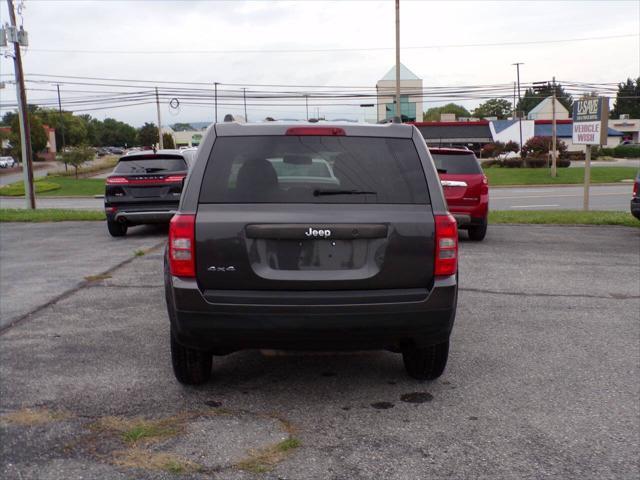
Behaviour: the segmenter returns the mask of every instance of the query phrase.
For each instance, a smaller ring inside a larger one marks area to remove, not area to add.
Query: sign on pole
[[[602,145],[607,143],[608,129],[609,104],[607,97],[594,97],[577,100],[573,106],[572,139],[573,144],[582,145],[586,145],[585,158],[584,187],[583,210],[589,210],[589,196],[590,174],[591,150],[591,145]]]
[[[586,145],[601,145],[607,143],[608,121],[609,106],[607,97],[597,97],[574,101],[573,110],[573,117],[572,140],[573,144]]]

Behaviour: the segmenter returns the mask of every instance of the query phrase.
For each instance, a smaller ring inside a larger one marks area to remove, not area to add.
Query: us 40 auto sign
[[[597,97],[595,98],[581,99],[574,102],[573,109],[573,123],[572,140],[573,144],[594,145],[599,145],[606,144],[607,140],[608,127],[607,122],[609,110],[607,97]]]

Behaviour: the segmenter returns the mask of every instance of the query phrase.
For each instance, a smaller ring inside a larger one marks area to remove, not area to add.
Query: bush
[[[519,168],[523,167],[524,163],[522,159],[520,158],[511,158],[507,159],[504,159],[502,163],[504,167],[509,168]]]
[[[567,153],[565,157],[570,160],[577,161],[584,161],[585,159],[585,153],[581,151],[572,151]],[[593,156],[596,157],[595,153]]]
[[[592,149],[592,157],[596,158],[599,157],[613,157],[614,155],[614,148],[601,147],[596,147]]]
[[[620,145],[616,146],[613,150],[613,156],[623,158],[640,158],[640,145],[636,144],[637,145]]]
[[[522,148],[521,154],[523,158],[534,157],[547,156],[551,150],[552,144],[552,138],[543,136],[534,136],[528,140]],[[556,146],[560,158],[566,158],[567,154],[567,145],[562,141],[558,139]]]
[[[525,161],[525,166],[529,168],[543,168],[548,166],[549,160],[545,157],[527,157]]]
[[[484,145],[481,149],[481,156],[485,158],[489,157],[494,158],[500,158],[500,156],[512,152],[517,153],[519,150],[519,146],[517,142],[511,141],[505,143],[497,141],[497,142],[492,143]]]
[[[502,167],[503,165],[503,161],[499,159],[491,159],[489,160],[485,160],[481,162],[481,166],[484,168],[498,167]]]

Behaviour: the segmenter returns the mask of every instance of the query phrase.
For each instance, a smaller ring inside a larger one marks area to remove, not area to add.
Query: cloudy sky
[[[229,84],[262,84],[372,86],[394,65],[394,1],[307,1],[287,2],[265,1],[81,1],[25,0],[22,20],[31,42],[24,56],[25,74],[40,74],[161,81],[199,82]],[[640,76],[640,1],[499,2],[401,1],[402,62],[423,79],[425,87],[511,83],[515,78],[514,62],[525,62],[521,69],[521,82],[550,80],[554,76],[560,80],[600,83],[621,81]],[[113,117],[138,125],[155,119],[154,104],[85,112],[100,118]],[[211,120],[211,108],[183,105],[175,111],[164,104],[163,123]],[[250,107],[249,117],[305,117],[304,107]],[[325,105],[321,112],[331,118],[344,117],[362,118],[362,108]],[[12,84],[0,91],[0,109],[16,101]],[[29,101],[52,97],[53,84],[29,92]],[[10,58],[0,59],[2,80],[10,80],[14,69]],[[101,90],[96,87],[62,85],[63,96],[80,95],[65,90]],[[6,1],[1,1],[0,22],[8,21]],[[569,42],[554,42],[559,40],[600,38]],[[474,107],[478,101],[464,101],[465,106]],[[514,46],[513,42],[538,42]]]

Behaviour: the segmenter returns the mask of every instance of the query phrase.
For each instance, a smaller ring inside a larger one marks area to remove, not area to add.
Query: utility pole
[[[164,147],[163,146],[163,138],[161,126],[161,117],[160,106],[158,89],[156,86],[155,89],[156,102],[157,110],[158,129],[159,137],[159,148],[161,151]]]
[[[248,122],[247,108],[246,97],[246,88],[243,88],[244,107],[245,121],[246,122]]]
[[[305,94],[306,112],[306,120],[309,121],[309,113],[308,98],[308,94]]]
[[[396,45],[396,69],[395,102],[396,106],[395,110],[397,118],[401,121],[400,91],[400,0],[395,0],[395,23]]]
[[[64,151],[65,143],[65,138],[64,119],[63,117],[61,105],[60,86],[59,84],[56,85],[57,89],[58,103],[59,109],[60,125],[62,141],[61,147],[61,151]],[[66,163],[65,166],[66,168]]]
[[[556,92],[555,75],[553,78],[552,115],[552,160],[551,177],[557,177],[557,156],[556,145],[557,139],[556,116]]]
[[[13,33],[12,41],[14,45],[14,64],[16,80],[17,101],[19,110],[23,174],[25,187],[25,193],[26,205],[28,209],[36,209],[35,195],[33,183],[33,174],[32,155],[30,126],[28,116],[28,108],[24,83],[24,77],[21,58],[20,44],[13,2],[13,0],[7,0],[9,14],[11,26]]]
[[[513,106],[512,115],[514,120],[516,117],[516,105],[517,107],[516,98],[516,82],[513,82]]]
[[[214,95],[215,113],[215,117],[214,122],[217,123],[218,121],[218,101],[217,90],[218,82],[214,82]]]
[[[520,149],[520,156],[522,157],[523,138],[522,137],[522,112],[516,108],[519,121],[519,127]],[[522,103],[521,102],[520,83],[520,78],[519,67],[524,63],[520,62],[515,63],[511,64],[516,66],[517,72],[517,82],[518,100],[518,104]]]

